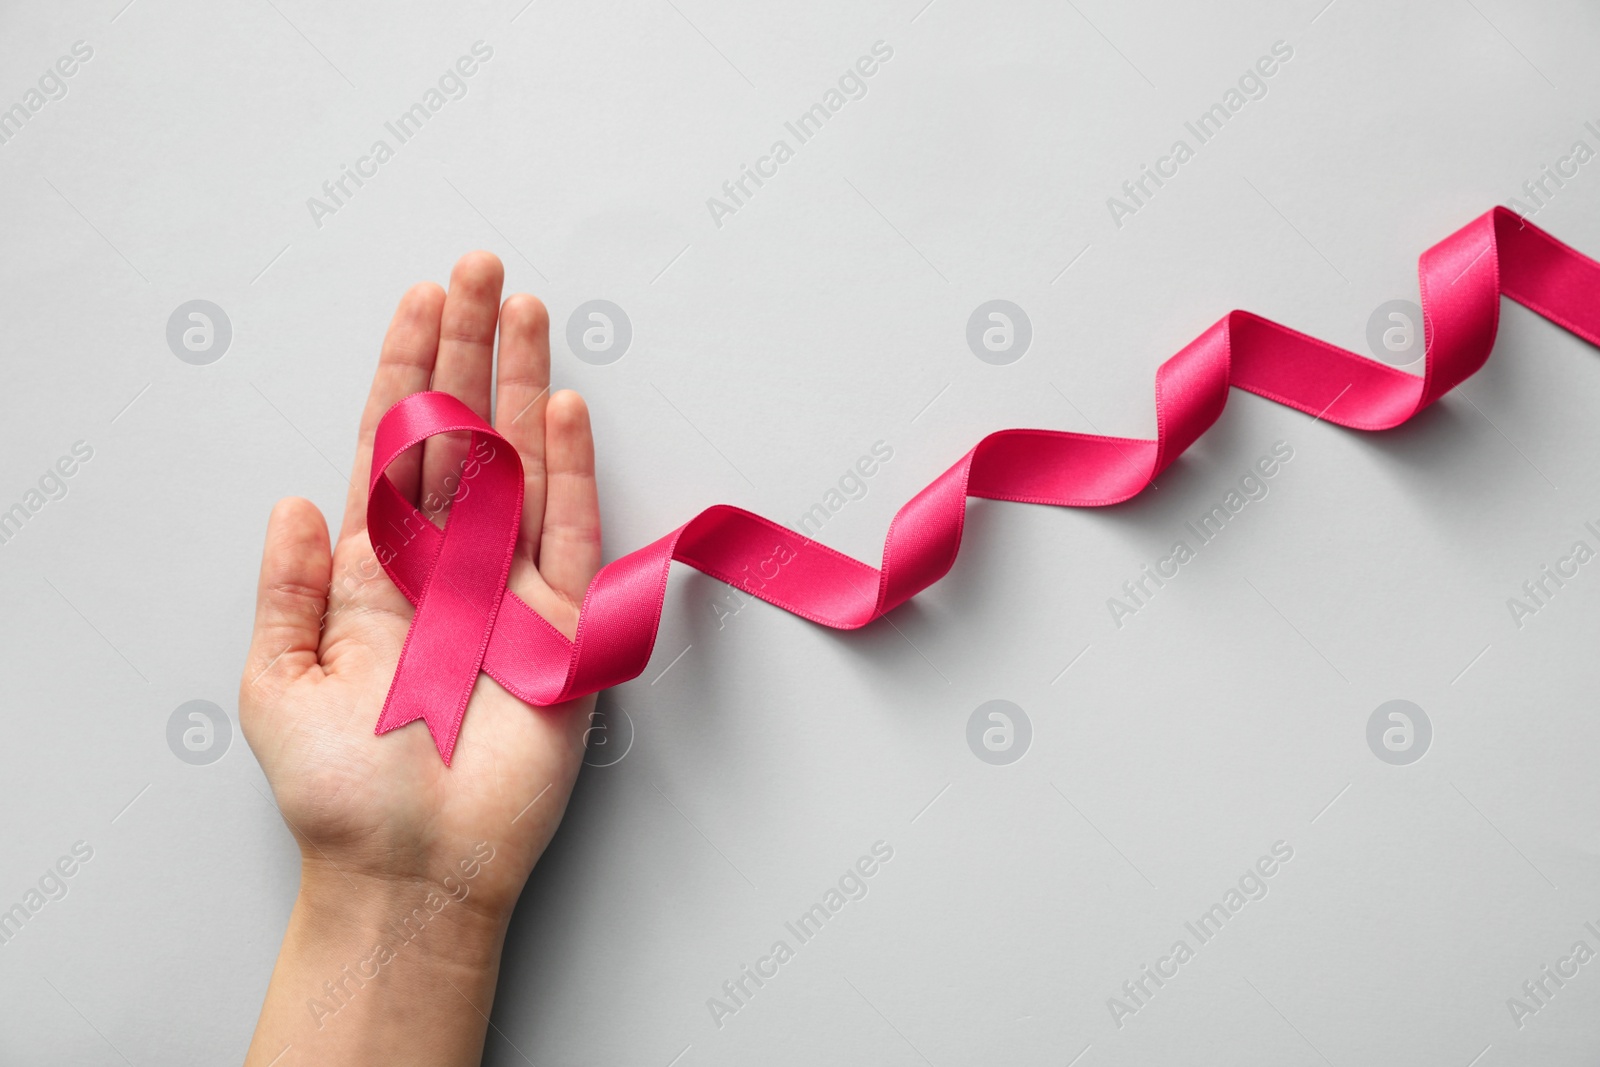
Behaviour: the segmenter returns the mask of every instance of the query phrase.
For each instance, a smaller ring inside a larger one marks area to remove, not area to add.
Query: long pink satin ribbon
[[[421,718],[448,764],[472,688],[481,669],[527,704],[551,705],[634,678],[646,668],[658,630],[670,563],[676,559],[785,610],[834,629],[859,629],[940,579],[953,565],[961,540],[967,496],[1062,506],[1105,506],[1134,497],[1220,417],[1231,385],[1347,427],[1375,431],[1400,425],[1478,370],[1493,349],[1502,294],[1600,347],[1600,265],[1503,208],[1495,208],[1426,251],[1418,260],[1426,342],[1425,375],[1419,378],[1243,311],[1232,311],[1158,369],[1155,384],[1158,437],[1152,441],[1045,430],[1009,429],[992,433],[900,509],[888,528],[881,570],[857,561],[752,513],[727,505],[712,506],[664,537],[605,566],[588,587],[575,639],[571,642],[505,587],[522,508],[522,468],[514,448],[460,401],[439,391],[411,395],[387,412],[377,429],[368,508],[368,527],[381,564],[417,610],[376,730],[379,734]],[[494,453],[461,475],[470,488],[456,499],[442,532],[397,491],[383,472],[401,453],[437,433],[471,430],[474,454]]]

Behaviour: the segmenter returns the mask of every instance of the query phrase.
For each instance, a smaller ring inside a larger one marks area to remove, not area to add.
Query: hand
[[[308,500],[279,501],[269,522],[260,576],[256,621],[239,697],[240,724],[303,856],[301,893],[251,1052],[266,1064],[286,1044],[308,1050],[304,1062],[380,1062],[455,1063],[463,1039],[415,1003],[436,993],[430,968],[457,987],[440,1003],[475,1028],[479,1047],[458,1061],[477,1063],[505,926],[527,877],[556,830],[580,765],[594,695],[549,708],[530,708],[480,673],[449,766],[444,765],[423,722],[379,736],[373,734],[414,610],[377,563],[364,522],[375,426],[394,402],[428,388],[449,392],[489,420],[491,382],[497,380],[493,426],[518,450],[525,473],[524,511],[508,587],[570,638],[601,552],[592,437],[586,407],[572,391],[549,395],[548,315],[538,299],[518,293],[499,305],[504,270],[496,256],[480,251],[463,257],[453,270],[448,294],[427,282],[405,293],[390,325],[361,423],[351,486],[338,542],[331,550],[323,517]],[[466,434],[437,435],[399,459],[387,472],[398,489],[442,525],[469,463]],[[421,905],[428,919],[426,932],[374,963],[375,946]],[[345,964],[376,978],[340,983]]]

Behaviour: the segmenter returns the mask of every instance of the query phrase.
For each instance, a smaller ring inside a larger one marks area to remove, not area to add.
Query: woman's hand
[[[478,1063],[504,930],[526,878],[556,830],[579,767],[595,696],[544,709],[525,705],[480,673],[448,767],[421,721],[381,736],[373,734],[414,610],[377,563],[365,524],[369,474],[376,423],[397,400],[429,388],[450,393],[490,420],[491,382],[497,386],[492,424],[519,452],[525,475],[524,511],[508,587],[570,638],[601,552],[592,437],[586,407],[572,391],[549,395],[549,317],[538,299],[518,293],[499,305],[504,270],[496,256],[477,251],[455,264],[448,293],[427,282],[405,293],[390,325],[362,419],[350,492],[337,545],[330,548],[325,520],[311,502],[292,498],[278,502],[268,524],[253,639],[239,693],[239,720],[302,854],[302,884],[248,1063]],[[471,488],[466,434],[433,436],[389,467],[395,486],[441,525],[453,497]]]

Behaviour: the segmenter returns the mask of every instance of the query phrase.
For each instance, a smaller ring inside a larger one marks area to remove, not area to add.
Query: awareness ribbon
[[[1383,431],[1403,423],[1478,370],[1491,354],[1502,294],[1600,348],[1600,264],[1499,206],[1423,252],[1418,265],[1426,344],[1424,376],[1411,375],[1243,311],[1233,310],[1157,369],[1155,441],[1033,429],[994,431],[897,511],[886,536],[881,568],[873,568],[748,511],[724,504],[708,508],[668,535],[603,567],[587,589],[575,638],[570,641],[505,587],[521,514],[523,477],[516,450],[462,402],[442,392],[421,392],[396,403],[377,426],[367,522],[379,561],[416,610],[377,728],[378,734],[422,718],[447,765],[480,669],[525,703],[547,706],[627,681],[645,670],[658,631],[671,561],[677,560],[798,616],[841,631],[861,628],[942,578],[953,565],[962,537],[967,496],[1078,508],[1116,504],[1136,495],[1217,420],[1231,385],[1352,429]],[[384,471],[400,454],[435,434],[470,430],[475,470],[441,530],[394,488]]]

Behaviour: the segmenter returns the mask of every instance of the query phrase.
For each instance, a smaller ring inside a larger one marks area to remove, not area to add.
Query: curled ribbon
[[[1416,377],[1246,312],[1233,310],[1158,368],[1155,379],[1157,438],[1146,440],[1032,429],[994,431],[897,511],[886,536],[881,568],[873,568],[741,508],[714,505],[662,538],[605,566],[588,586],[575,639],[570,641],[505,587],[522,508],[522,470],[515,449],[461,402],[441,392],[414,393],[387,412],[377,430],[367,515],[379,561],[416,610],[377,728],[378,734],[423,718],[448,764],[470,694],[480,669],[527,704],[550,705],[633,679],[646,668],[658,631],[671,561],[678,560],[778,607],[827,627],[860,629],[943,577],[957,558],[968,496],[1057,506],[1102,507],[1134,497],[1218,419],[1231,385],[1346,427],[1372,431],[1399,426],[1478,370],[1491,354],[1503,295],[1600,347],[1600,265],[1503,208],[1495,208],[1430,248],[1418,260],[1426,343],[1424,376]],[[455,501],[443,531],[401,495],[383,472],[394,459],[429,436],[470,430],[475,467],[471,491]]]

